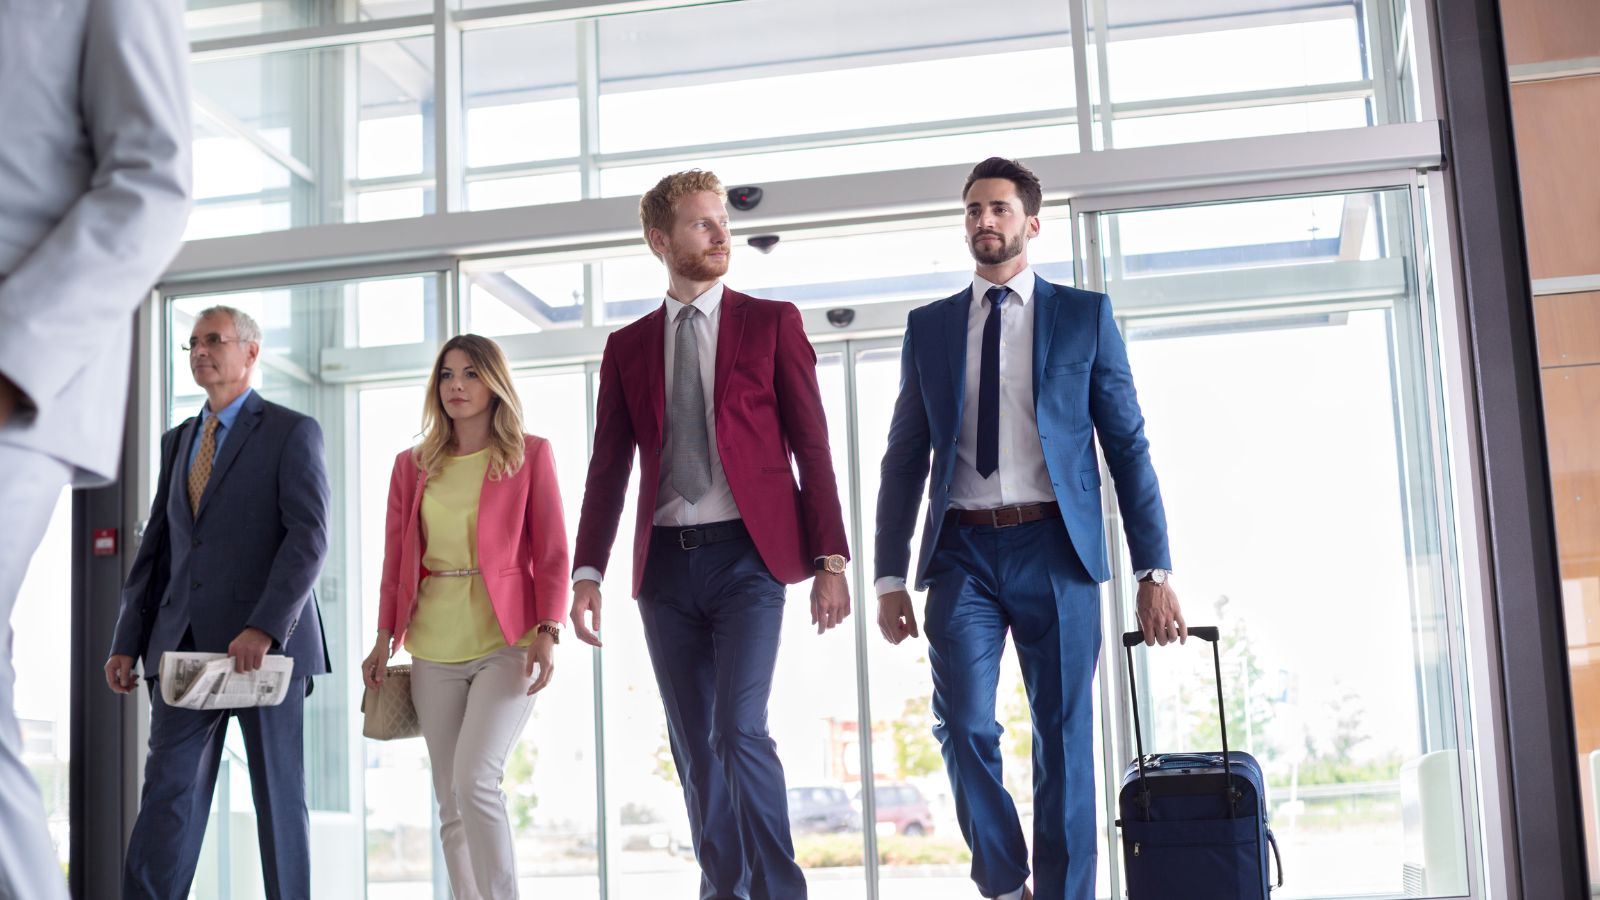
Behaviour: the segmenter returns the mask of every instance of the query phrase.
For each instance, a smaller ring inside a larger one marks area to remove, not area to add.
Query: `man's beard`
[[[722,259],[713,259],[708,256],[709,251],[692,255],[673,253],[670,259],[671,271],[679,277],[698,282],[714,281],[725,275],[728,269],[729,257],[724,249]]]
[[[1020,255],[1024,248],[1023,236],[1019,234],[1008,240],[1003,233],[990,231],[981,233],[969,238],[969,250],[976,261],[981,265],[990,266],[1002,264]],[[980,249],[977,243],[979,239],[987,236],[994,236],[1000,238],[1001,246],[995,249]]]

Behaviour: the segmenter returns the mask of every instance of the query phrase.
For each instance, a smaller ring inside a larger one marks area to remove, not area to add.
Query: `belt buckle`
[[[1021,508],[1017,506],[1009,506],[991,510],[991,516],[993,527],[1000,528],[1016,527],[1022,524]],[[1002,513],[1009,514],[1010,521],[1002,521]]]
[[[688,550],[692,550],[703,546],[702,533],[702,529],[692,528],[687,528],[679,530],[678,539],[681,549]]]

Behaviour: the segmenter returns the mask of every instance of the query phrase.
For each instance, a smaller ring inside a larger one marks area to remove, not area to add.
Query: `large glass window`
[[[1400,101],[1402,86],[1393,78],[1393,57],[1398,51],[1396,8],[1389,0],[1351,0],[1314,6],[1265,0],[1236,3],[1207,2],[1166,9],[1156,4],[1102,3],[1090,3],[1095,22],[1090,70],[1098,147],[1129,147],[1368,126],[1408,120],[1411,109]]]
[[[319,26],[432,14],[434,0],[362,0],[335,2],[320,0],[187,0],[185,22],[190,37],[194,40],[232,38]]]
[[[191,73],[195,111],[194,178],[195,206],[185,238],[192,240],[341,222],[417,216],[432,211],[433,179],[428,161],[433,151],[433,56],[431,39],[417,38],[321,49],[197,59]]]
[[[1293,876],[1284,891],[1298,897],[1385,893],[1449,897],[1468,889],[1460,749],[1456,724],[1438,511],[1442,486],[1432,461],[1436,441],[1425,405],[1424,312],[1417,284],[1410,194],[1401,190],[1101,214],[1098,227],[1110,293],[1123,324],[1168,516],[1176,587],[1190,625],[1215,624],[1222,630],[1228,741],[1257,755],[1267,775],[1272,825]],[[1147,752],[1221,749],[1207,647],[1138,651]]]
[[[669,161],[630,165],[631,158],[657,151],[711,146],[694,160],[738,180],[767,180],[956,162],[1001,151],[1025,155],[1074,152],[1077,132],[1067,126],[1074,102],[1072,54],[1067,5],[1029,3],[1002,17],[976,16],[969,7],[949,2],[859,4],[771,0],[757,4],[723,4],[615,17],[599,20],[600,94],[598,107],[600,148],[605,164],[601,190],[608,196],[633,193],[679,165]]]
[[[373,377],[361,366],[391,360],[399,347],[423,348],[425,369],[437,336],[441,276],[432,273],[183,296],[169,302],[168,428],[196,415],[206,399],[183,366],[189,356],[181,351],[197,316],[210,305],[230,305],[251,315],[263,329],[263,344],[252,387],[266,399],[315,417],[322,428],[331,496],[329,554],[316,590],[332,667],[307,701],[306,764],[313,847],[313,879],[318,895],[357,896],[370,881],[373,897],[404,897],[382,887],[415,875],[431,878],[429,781],[418,741],[375,746],[363,762],[358,706],[360,685],[353,668],[369,649],[376,619],[377,567],[381,561],[384,507],[389,467],[399,449],[413,440],[419,418],[418,387],[376,387],[358,392],[350,385]],[[233,727],[225,753],[196,881],[199,896],[248,896],[261,893],[254,812],[241,733]],[[380,481],[373,519],[371,479]],[[349,862],[366,857],[366,868]]]

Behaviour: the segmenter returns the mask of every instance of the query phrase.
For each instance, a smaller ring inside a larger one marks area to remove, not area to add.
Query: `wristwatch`
[[[1140,581],[1158,584],[1165,584],[1170,574],[1168,570],[1160,568],[1155,568],[1148,571]]]
[[[814,558],[814,566],[816,570],[828,572],[835,575],[844,574],[847,562],[846,557],[840,554],[825,555]]]
[[[536,627],[536,632],[540,634],[549,634],[552,638],[552,643],[559,644],[560,638],[561,628],[559,624],[547,623],[541,623]]]

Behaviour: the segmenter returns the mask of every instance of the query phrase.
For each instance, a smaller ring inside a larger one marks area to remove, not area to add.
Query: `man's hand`
[[[236,673],[252,672],[260,669],[264,659],[273,642],[273,638],[265,632],[252,626],[244,629],[228,646],[226,654],[234,658],[234,669]]]
[[[878,616],[878,623],[882,634],[889,643],[896,645],[908,637],[915,638],[920,637],[915,614],[908,591],[901,590],[887,593],[879,597]]]
[[[603,646],[598,633],[601,627],[601,600],[600,585],[592,579],[584,579],[574,583],[573,600],[570,612],[570,619],[575,635],[583,642],[596,647]],[[589,613],[592,619],[592,629],[582,620],[585,612]]]
[[[1137,601],[1137,618],[1147,646],[1158,644],[1163,646],[1174,641],[1183,642],[1187,639],[1188,631],[1175,593],[1169,584],[1150,581],[1141,581],[1138,588]]]
[[[0,427],[3,427],[14,413],[20,394],[15,386],[5,375],[0,375]]]
[[[550,683],[554,670],[554,655],[556,640],[550,633],[539,632],[526,649],[525,660],[525,674],[531,682],[526,693],[531,696],[542,690]],[[539,673],[535,679],[534,670],[537,665]]]
[[[836,574],[822,570],[816,570],[811,595],[811,606],[812,624],[816,625],[818,635],[843,622],[850,612],[850,600],[848,583],[844,574]]]
[[[137,679],[132,670],[134,663],[133,657],[127,655],[117,654],[110,657],[104,667],[107,683],[111,690],[119,694],[126,694],[131,692],[136,685]]]

